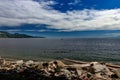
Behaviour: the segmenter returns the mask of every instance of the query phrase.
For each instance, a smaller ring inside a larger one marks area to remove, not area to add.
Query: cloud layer
[[[14,27],[19,26],[23,24],[42,24],[49,25],[46,27],[51,28],[57,29],[61,29],[64,31],[72,31],[89,30],[120,30],[120,9],[102,10],[86,10],[88,9],[80,10],[68,11],[65,13],[63,13],[52,8],[51,5],[57,4],[56,2],[52,1],[39,1],[39,2],[32,0],[3,0],[5,1],[0,0],[0,27],[5,26]]]

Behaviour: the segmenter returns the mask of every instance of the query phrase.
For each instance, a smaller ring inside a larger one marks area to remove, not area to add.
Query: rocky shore
[[[30,60],[28,61],[19,60],[13,61],[6,60],[2,58],[0,58],[0,80],[120,80],[120,67],[119,65],[115,65],[102,62],[84,62],[78,61],[67,59],[65,59],[61,61],[59,60],[47,62],[39,62]]]

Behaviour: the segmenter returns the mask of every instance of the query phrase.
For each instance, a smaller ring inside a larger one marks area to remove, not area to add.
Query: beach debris
[[[67,59],[64,60],[73,62],[73,64],[72,65],[66,64],[59,60],[52,61],[48,62],[36,62],[32,60],[26,61],[21,60],[11,61],[5,61],[5,64],[4,61],[0,65],[0,80],[120,80],[120,69],[118,65],[114,65],[106,63],[100,62],[85,62],[73,60]],[[1,62],[2,62],[2,58],[1,57]]]
[[[25,62],[22,60],[17,60],[15,63],[18,65],[21,65]]]

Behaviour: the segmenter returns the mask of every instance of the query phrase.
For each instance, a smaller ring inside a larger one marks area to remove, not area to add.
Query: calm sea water
[[[41,39],[37,38],[25,39],[18,39],[20,38],[14,39],[7,38],[5,39],[0,39],[0,55],[6,57],[20,58],[35,59],[39,60],[46,59],[60,59],[67,58],[79,60],[86,61],[102,61],[111,62],[115,63],[120,64],[120,39],[94,39],[74,39]]]

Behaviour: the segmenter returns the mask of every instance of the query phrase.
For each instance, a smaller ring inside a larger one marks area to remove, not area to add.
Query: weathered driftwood
[[[70,59],[64,58],[65,61],[67,61],[77,64],[87,64],[91,62],[86,62],[74,60]],[[107,63],[105,64],[107,67],[116,68],[120,68],[120,66],[119,65],[115,65]]]
[[[120,68],[120,66],[119,65],[115,65],[106,63],[106,66],[114,68]]]
[[[72,62],[76,64],[85,64],[89,62],[87,62],[79,61],[70,59],[64,58],[65,61]]]

